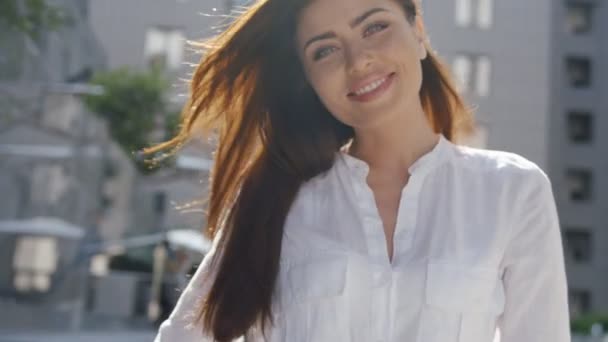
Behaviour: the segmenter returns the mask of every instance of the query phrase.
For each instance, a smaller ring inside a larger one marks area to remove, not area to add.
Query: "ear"
[[[427,50],[427,46],[425,43],[427,38],[424,25],[423,19],[421,14],[417,14],[415,21],[415,34],[418,41],[418,46],[419,56],[420,60],[424,60],[428,55]]]

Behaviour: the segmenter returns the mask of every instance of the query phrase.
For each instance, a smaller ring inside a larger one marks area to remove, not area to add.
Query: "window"
[[[575,143],[588,143],[592,141],[593,137],[593,118],[591,112],[581,111],[572,111],[568,113],[567,124],[568,136],[571,141]]]
[[[112,179],[119,175],[119,167],[116,162],[114,162],[110,160],[104,160],[103,165],[103,174],[105,179]]]
[[[471,88],[471,75],[473,72],[473,66],[472,59],[468,56],[460,55],[455,58],[453,62],[453,72],[459,87],[463,92]]]
[[[568,259],[577,263],[587,263],[591,261],[592,255],[592,235],[590,231],[583,229],[565,229],[565,251]]]
[[[456,8],[455,15],[456,13],[456,23],[460,26],[469,26],[472,21],[472,10],[473,4],[472,4],[474,0],[456,0],[455,4]]]
[[[102,194],[100,197],[99,203],[100,211],[103,213],[107,213],[114,204],[114,200],[113,199],[110,195],[106,194]]]
[[[160,191],[154,194],[153,201],[153,208],[155,213],[160,216],[164,214],[166,210],[166,195],[164,192]]]
[[[477,59],[477,70],[476,76],[475,91],[477,95],[482,96],[486,96],[489,94],[490,86],[491,62],[488,56],[479,56]]]
[[[590,59],[585,57],[568,57],[566,60],[566,69],[568,81],[571,86],[577,88],[588,88],[591,84],[591,68],[592,68]]]
[[[591,199],[592,195],[592,175],[591,171],[584,169],[569,169],[566,174],[567,184],[567,189],[569,196],[570,200],[575,201],[587,201]]]
[[[456,0],[455,5],[455,20],[457,25],[463,27],[468,27],[474,24],[479,28],[484,29],[488,29],[493,25],[494,0]]]
[[[477,24],[479,28],[484,29],[488,29],[492,26],[493,20],[493,12],[494,0],[478,0],[477,15]]]
[[[592,18],[593,8],[591,4],[578,2],[571,2],[567,4],[566,23],[568,32],[575,34],[583,34],[587,33],[591,31],[592,23]]]
[[[569,289],[569,304],[572,318],[586,313],[591,312],[591,294],[589,290],[579,289]]]
[[[45,110],[42,114],[42,124],[46,127],[53,128],[69,134],[73,134],[81,129],[80,127],[83,120],[82,104],[79,99],[72,95],[60,94],[52,94],[54,95],[47,96],[44,103]]]
[[[70,186],[70,179],[66,174],[64,168],[60,165],[36,165],[32,171],[32,198],[35,202],[43,205],[56,204],[59,200],[66,192]]]
[[[17,240],[13,261],[14,276],[13,283],[16,290],[20,292],[45,292],[50,289],[52,276],[56,270],[58,259],[58,253],[56,239],[49,237],[40,237],[27,236],[21,237]]]
[[[485,56],[459,55],[453,60],[453,72],[461,91],[466,92],[473,92],[479,96],[487,96],[490,91],[491,69],[491,61],[489,57]]]
[[[147,33],[144,53],[148,63],[151,66],[159,66],[163,68],[174,69],[178,68],[182,63],[185,38],[181,30],[174,28],[158,26],[149,29]]]

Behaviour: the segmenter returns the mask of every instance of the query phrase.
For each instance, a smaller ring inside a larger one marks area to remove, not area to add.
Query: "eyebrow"
[[[354,28],[359,25],[372,15],[379,12],[384,12],[388,10],[381,8],[373,8],[369,10],[358,16],[349,23],[350,28]],[[316,41],[332,38],[336,37],[335,33],[331,32],[325,32],[325,33],[315,36],[308,40],[305,44],[303,50],[305,51],[307,47]]]

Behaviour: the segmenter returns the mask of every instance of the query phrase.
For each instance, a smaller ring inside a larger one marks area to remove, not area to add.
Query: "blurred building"
[[[229,22],[228,16],[231,10],[243,2],[223,0],[200,1],[190,0],[105,0],[91,2],[90,9],[91,25],[107,56],[107,68],[113,69],[125,66],[141,69],[153,67],[161,67],[169,77],[173,87],[169,95],[174,110],[180,110],[188,90],[186,81],[193,70],[192,64],[197,62],[201,53],[196,51],[187,42],[188,40],[199,41],[209,37],[218,32],[221,25]],[[211,164],[211,146],[200,140],[191,143],[179,153],[175,161],[175,167],[162,170],[152,175],[138,178],[134,203],[135,227],[139,234],[179,228],[201,229],[204,224],[201,201],[206,198],[206,193],[208,174]],[[164,137],[163,124],[165,118],[159,117],[157,121],[160,128],[155,140],[160,140]]]
[[[188,229],[201,230],[205,222],[203,209],[208,191],[208,179],[211,162],[207,156],[211,154],[208,145],[194,140],[176,156],[173,167],[163,169],[151,175],[137,179],[137,190],[134,203],[134,221],[138,223],[138,227],[133,227],[133,231],[142,234],[153,232],[159,232],[176,229]]]
[[[608,312],[608,217],[606,206],[608,200],[608,135],[602,133],[608,131],[608,38],[608,4],[601,0],[559,1],[543,0],[532,1],[455,0],[445,2],[423,1],[426,23],[432,44],[451,66],[470,102],[477,107],[476,113],[480,126],[480,139],[482,147],[512,151],[531,159],[548,172],[552,180],[562,225],[570,290],[570,304],[573,315],[591,312]]]
[[[214,0],[206,1],[184,0],[108,0],[106,1],[92,1],[90,5],[91,24],[107,55],[107,66],[112,69],[123,66],[140,67],[148,67],[157,63],[163,63],[169,71],[180,73],[191,71],[193,67],[183,64],[187,62],[195,62],[197,58],[195,54],[187,48],[186,40],[198,40],[208,37],[218,30],[217,26],[226,21],[226,16],[229,12],[231,6],[227,0]]]
[[[68,19],[58,30],[43,30],[37,39],[10,29],[0,29],[0,44],[2,48],[0,55],[0,80],[3,84],[19,82],[76,82],[84,80],[105,63],[105,57],[88,21],[88,1],[74,0],[55,0],[52,4],[62,9]]]
[[[48,3],[63,10],[69,19],[55,30],[41,30],[36,38],[0,26],[0,192],[3,196],[0,214],[0,330],[59,330],[95,327],[147,325],[147,306],[150,296],[152,249],[164,240],[168,241],[177,256],[185,251],[198,263],[208,247],[198,232],[204,223],[202,210],[211,153],[209,145],[196,141],[190,142],[174,160],[173,166],[148,175],[141,175],[129,155],[113,140],[104,120],[86,108],[80,96],[102,93],[104,89],[87,83],[95,72],[126,65],[137,68],[162,67],[175,81],[189,69],[183,65],[187,51],[184,38],[208,34],[210,24],[198,10],[199,2],[124,2],[72,0],[58,0]],[[162,116],[154,139],[163,139],[165,127]],[[181,19],[191,18],[190,31],[182,31]],[[135,49],[141,47],[141,61],[128,60],[138,54]],[[214,9],[225,15],[226,6]]]
[[[88,78],[105,64],[105,58],[88,22],[88,1],[62,0],[52,2],[66,12],[69,20],[55,30],[41,30],[37,39],[2,26],[0,34],[0,191],[3,200],[0,209],[0,242],[3,256],[0,265],[0,329],[58,329],[75,328],[79,325],[86,295],[85,283],[88,265],[81,246],[88,241],[120,238],[131,224],[131,217],[125,204],[130,204],[135,171],[128,157],[110,138],[104,121],[86,109],[79,97],[83,94],[94,94],[104,90],[86,84]]]

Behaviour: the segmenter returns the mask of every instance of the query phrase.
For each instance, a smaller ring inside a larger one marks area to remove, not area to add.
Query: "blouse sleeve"
[[[188,284],[180,296],[171,314],[160,326],[156,336],[153,342],[172,342],[176,341],[185,342],[213,342],[212,338],[204,334],[201,326],[193,324],[198,314],[199,301],[207,294],[211,287],[216,271],[213,266],[212,260],[216,252],[220,234],[217,234],[210,250],[205,256]]]
[[[502,342],[536,342],[540,341],[563,342],[571,342],[570,331],[567,285],[559,221],[550,181],[544,172],[538,169],[530,179],[534,181],[534,185],[529,186],[520,204],[519,214],[506,250],[503,262],[505,272],[503,276],[506,301],[505,309],[498,323]]]

